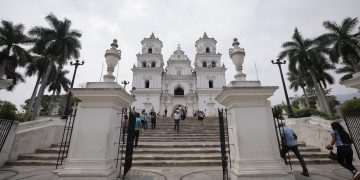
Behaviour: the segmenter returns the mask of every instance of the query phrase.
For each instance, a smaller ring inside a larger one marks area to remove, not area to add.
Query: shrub
[[[315,110],[315,111],[313,115],[315,115],[319,116],[324,119],[329,120],[334,120],[342,118],[338,115],[336,114],[329,114],[321,111]]]
[[[284,118],[282,115],[282,110],[283,112],[282,106],[281,108],[278,104],[277,106],[274,106],[273,111],[273,116],[278,119],[283,120]]]
[[[342,114],[343,115],[348,114],[350,112],[359,112],[360,110],[360,99],[350,99],[352,100],[345,101],[342,105],[340,109]]]
[[[309,117],[314,114],[315,110],[310,108],[306,108],[304,109],[293,109],[293,114],[295,118],[308,117]]]
[[[2,101],[4,102],[1,102],[0,107],[0,118],[12,120],[15,120],[16,118],[16,113],[17,109],[15,105],[10,102],[6,101]]]

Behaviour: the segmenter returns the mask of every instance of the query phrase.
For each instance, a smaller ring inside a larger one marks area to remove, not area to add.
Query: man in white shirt
[[[179,129],[180,117],[181,116],[179,110],[175,110],[174,114],[173,115],[175,124],[174,127],[174,131],[175,129],[177,133],[179,133]]]

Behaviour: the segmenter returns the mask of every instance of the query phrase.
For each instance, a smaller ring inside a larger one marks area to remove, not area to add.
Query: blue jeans
[[[178,133],[179,131],[179,126],[180,120],[178,119],[174,119],[175,124],[174,127],[174,131],[175,129]]]

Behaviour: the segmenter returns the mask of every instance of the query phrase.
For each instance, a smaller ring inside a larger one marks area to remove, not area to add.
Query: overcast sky
[[[122,54],[118,76],[118,82],[125,80],[132,82],[132,73],[131,68],[136,61],[136,54],[141,51],[141,40],[145,37],[149,37],[152,32],[162,41],[164,46],[162,52],[166,62],[179,43],[192,62],[195,59],[195,42],[205,32],[217,40],[217,49],[222,55],[222,61],[228,69],[226,73],[227,83],[234,79],[235,69],[228,55],[228,50],[231,46],[233,37],[239,38],[240,46],[246,50],[244,69],[248,80],[256,80],[255,62],[257,66],[259,80],[264,85],[273,85],[280,86],[271,100],[275,104],[285,101],[279,73],[277,66],[271,64],[270,60],[276,58],[281,49],[281,43],[290,40],[295,27],[307,38],[312,38],[325,32],[322,23],[326,20],[331,20],[339,23],[346,17],[360,17],[360,0],[354,0],[341,1],[335,0],[226,0],[213,1],[207,0],[112,0],[93,1],[87,0],[2,0],[0,8],[0,19],[24,24],[27,30],[34,26],[49,26],[43,18],[51,12],[60,19],[67,18],[72,21],[72,27],[82,32],[81,42],[82,46],[80,60],[85,60],[85,65],[78,68],[75,87],[82,83],[99,81],[105,52],[109,48],[113,39],[117,38]],[[25,99],[30,98],[35,82],[35,77],[26,78],[26,83],[19,84],[12,92],[0,91],[0,100],[10,100],[17,105],[23,104]],[[338,84],[339,75],[334,74],[336,81],[335,85],[330,86],[333,94],[355,93],[355,89],[346,88]],[[67,78],[71,79],[73,72],[73,67],[68,66],[70,73]],[[293,96],[294,92],[290,90],[289,95]],[[285,66],[284,73],[288,72]],[[302,95],[301,91],[295,94]],[[131,85],[127,87],[128,91]]]

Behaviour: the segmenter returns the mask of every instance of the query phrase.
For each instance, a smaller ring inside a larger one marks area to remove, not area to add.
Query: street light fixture
[[[126,85],[129,84],[129,81],[124,81],[126,80],[123,81],[120,83],[124,85],[124,89],[126,90]]]
[[[288,117],[293,117],[293,113],[290,103],[288,96],[287,90],[284,79],[281,66],[282,64],[286,64],[286,61],[282,61],[279,59],[275,60],[277,61],[271,60],[272,64],[276,64],[278,65],[281,77],[284,90],[287,104],[288,113]]]
[[[71,84],[70,90],[67,97],[66,104],[62,118],[63,119],[67,119],[68,115],[71,113],[71,109],[69,108],[71,95],[71,90],[73,87],[78,66],[84,64],[84,62],[83,60],[80,64],[79,59],[78,61],[77,59],[75,63],[71,62],[70,61],[70,65],[76,66],[75,67],[75,68]]]

